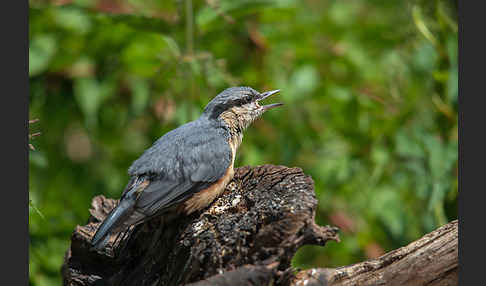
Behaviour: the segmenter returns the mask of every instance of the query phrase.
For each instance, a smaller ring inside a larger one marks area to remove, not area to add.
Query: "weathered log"
[[[458,285],[458,221],[454,220],[404,247],[392,251],[378,258],[348,266],[333,269],[325,268],[311,269],[299,272],[290,283],[295,286],[305,285],[309,286],[314,285],[342,286],[355,285],[365,286],[370,285],[394,285],[413,286],[424,285],[433,286]]]
[[[100,222],[115,205],[117,201],[99,196],[93,199],[90,219],[86,226],[77,226],[71,237],[71,245],[66,255],[62,271],[65,285],[179,285],[203,280],[217,274],[226,273],[233,275],[232,280],[237,279],[239,273],[245,273],[243,266],[252,268],[256,274],[248,281],[258,281],[257,285],[264,285],[267,279],[274,280],[278,274],[289,270],[291,259],[299,247],[306,244],[324,245],[328,240],[338,240],[337,228],[328,226],[322,227],[315,224],[314,218],[317,202],[311,177],[304,174],[300,168],[289,168],[281,166],[265,165],[253,168],[247,167],[238,168],[232,181],[228,185],[224,194],[206,209],[189,217],[184,217],[165,222],[161,219],[157,218],[136,227],[119,244],[122,250],[112,250],[114,237],[103,252],[97,252],[90,249],[89,242]]]
[[[379,258],[348,266],[331,269],[327,268],[311,269],[298,272],[290,266],[290,262],[298,248],[306,244],[325,245],[328,240],[339,241],[336,227],[315,225],[314,218],[317,202],[314,192],[313,181],[298,168],[266,165],[257,167],[243,167],[238,169],[223,195],[206,209],[191,216],[168,221],[158,218],[136,227],[114,247],[113,239],[103,253],[90,250],[89,242],[100,222],[117,202],[100,196],[93,198],[90,220],[86,226],[77,226],[71,237],[71,245],[66,255],[62,271],[65,285],[176,285],[189,284],[193,286],[224,285],[423,285],[457,285],[458,260],[457,247],[457,221],[452,222],[406,246],[388,253]]]

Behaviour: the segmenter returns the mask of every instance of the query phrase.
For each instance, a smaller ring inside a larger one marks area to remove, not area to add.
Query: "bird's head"
[[[269,109],[283,105],[282,103],[278,103],[265,105],[260,105],[260,101],[261,101],[280,91],[278,90],[269,91],[261,93],[250,87],[231,87],[223,91],[207,104],[203,114],[212,119],[222,119],[225,123],[231,127],[238,128],[242,130],[249,126],[250,124],[262,114]]]

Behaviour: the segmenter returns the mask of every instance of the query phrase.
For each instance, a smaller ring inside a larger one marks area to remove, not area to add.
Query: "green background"
[[[29,12],[29,75],[30,93],[29,118],[41,120],[30,125],[30,131],[43,133],[29,141],[36,147],[29,157],[29,226],[30,240],[29,265],[31,285],[61,285],[60,267],[73,229],[87,222],[92,197],[100,194],[117,199],[128,180],[127,167],[155,140],[169,130],[198,117],[207,102],[226,87],[241,85],[250,86],[260,91],[280,88],[282,93],[267,102],[282,101],[284,106],[267,113],[248,129],[237,156],[236,166],[270,164],[300,167],[313,178],[319,202],[316,220],[320,223],[340,226],[342,243],[331,242],[324,247],[303,246],[292,262],[297,267],[332,267],[355,263],[405,245],[457,217],[458,122],[457,3],[453,1],[340,0],[328,1],[307,0],[237,1],[223,0],[181,1],[30,1]]]

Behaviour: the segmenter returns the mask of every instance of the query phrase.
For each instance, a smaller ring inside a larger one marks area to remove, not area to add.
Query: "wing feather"
[[[148,216],[152,216],[159,211],[163,210],[201,190],[206,188],[223,176],[232,163],[232,152],[224,137],[219,134],[206,134],[198,131],[190,136],[176,140],[178,144],[170,147],[164,146],[166,142],[175,140],[159,140],[159,144],[151,147],[155,150],[147,150],[143,155],[150,154],[151,159],[142,157],[133,164],[130,170],[136,177],[145,176],[150,176],[150,184],[142,191],[137,200],[135,207],[137,211],[142,212]],[[138,173],[142,168],[145,173]],[[147,166],[151,167],[147,171]]]

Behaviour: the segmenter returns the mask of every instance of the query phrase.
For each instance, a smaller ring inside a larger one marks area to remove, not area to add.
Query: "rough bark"
[[[336,227],[315,225],[314,218],[317,203],[312,179],[299,169],[280,166],[265,165],[257,167],[243,167],[236,170],[234,179],[228,185],[224,194],[204,210],[187,217],[182,217],[169,221],[157,218],[134,228],[114,246],[114,237],[102,252],[91,251],[89,242],[100,222],[117,202],[99,195],[93,199],[90,218],[86,226],[77,226],[71,237],[71,245],[67,252],[62,270],[65,285],[254,285],[337,285],[381,285],[378,283],[416,281],[421,283],[402,285],[452,285],[443,283],[448,281],[457,282],[457,223],[446,230],[439,230],[410,245],[374,260],[336,269],[312,269],[296,273],[290,266],[290,262],[296,251],[303,245],[311,244],[324,246],[328,240],[339,241]]]
[[[126,239],[122,239],[120,244],[124,249],[114,255],[110,245],[101,253],[90,250],[89,242],[100,222],[113,207],[117,201],[99,196],[94,198],[90,212],[92,216],[87,225],[77,227],[72,235],[70,248],[67,252],[63,269],[64,283],[70,285],[176,285],[198,281],[246,265],[262,269],[261,277],[267,277],[270,271],[272,279],[277,272],[288,269],[293,256],[299,247],[305,244],[313,244],[324,245],[329,239],[338,240],[337,228],[317,226],[314,222],[315,209],[317,202],[314,192],[312,179],[303,173],[301,169],[267,165],[253,168],[247,167],[238,168],[233,179],[227,187],[225,193],[205,210],[188,217],[182,217],[169,222],[163,222],[159,217],[133,229]],[[259,282],[264,278],[254,277]]]
[[[392,251],[378,258],[348,266],[332,269],[328,268],[312,269],[298,272],[291,282],[293,286],[304,285],[308,286],[315,285],[343,286],[354,285],[364,286],[369,285],[400,285],[407,286],[426,285],[430,286],[449,285],[458,285],[458,221],[454,220],[404,247]]]

